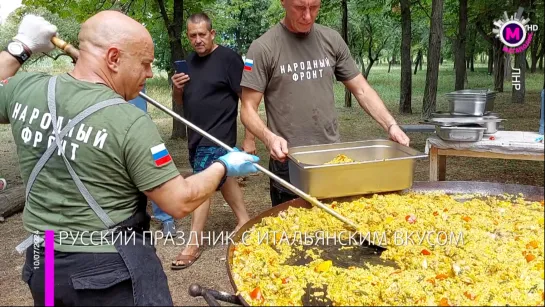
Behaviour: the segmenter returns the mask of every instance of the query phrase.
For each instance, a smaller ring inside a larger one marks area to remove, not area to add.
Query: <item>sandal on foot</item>
[[[171,269],[174,270],[179,270],[184,269],[189,267],[193,264],[198,260],[202,253],[202,251],[199,247],[195,255],[179,255],[176,259],[176,260],[171,263]],[[179,265],[178,262],[183,262]]]

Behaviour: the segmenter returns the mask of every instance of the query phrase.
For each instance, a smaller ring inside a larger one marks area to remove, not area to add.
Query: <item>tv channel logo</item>
[[[522,14],[523,8],[519,10],[515,15],[508,17],[507,12],[504,12],[504,17],[494,22],[496,27],[493,31],[503,44],[504,44],[503,51],[511,54],[522,53],[530,46],[534,33],[538,31],[539,28],[537,24],[529,24],[530,19],[523,19]]]

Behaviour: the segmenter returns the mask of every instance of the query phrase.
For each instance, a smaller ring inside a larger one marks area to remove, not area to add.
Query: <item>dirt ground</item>
[[[193,283],[197,283],[205,287],[232,292],[226,268],[226,245],[209,246],[196,264],[185,270],[177,271],[170,271],[170,263],[182,247],[161,240],[156,248],[169,280],[170,287],[175,305],[207,305],[203,298],[194,299],[188,295],[188,288]],[[485,181],[536,185],[543,186],[544,176],[543,172],[544,166],[543,162],[466,158],[449,158],[447,164],[447,181]],[[0,243],[2,247],[0,251],[0,305],[32,305],[32,298],[28,289],[21,279],[21,269],[24,259],[15,252],[15,246],[28,235],[22,227],[21,214],[16,214],[0,224]],[[528,105],[518,106],[508,103],[509,97],[506,93],[497,98],[496,110],[506,119],[505,130],[514,130],[537,131],[539,108],[539,94],[528,93]],[[338,108],[341,125],[342,141],[350,141],[385,137],[384,133],[379,130],[374,122],[357,107],[346,109]],[[248,177],[242,182],[245,201],[251,217],[270,208],[270,204],[268,187],[269,178],[262,174]],[[22,184],[17,165],[16,152],[9,127],[0,126],[0,152],[2,159],[0,165],[0,176],[5,177],[10,187]],[[213,199],[210,217],[205,231],[215,232],[230,231],[236,226],[236,220],[232,212],[218,192]],[[181,140],[169,140],[172,120],[159,115],[152,110],[152,114],[178,167],[182,170],[188,168],[186,144]],[[428,181],[428,159],[417,161],[414,177],[415,181]],[[409,135],[412,140],[411,147],[423,151],[427,134],[414,133]],[[189,232],[190,217],[177,221],[179,231]],[[262,159],[261,164],[267,166],[268,156],[262,144],[258,142],[258,154]],[[416,124],[419,120],[418,115],[398,117],[400,122]],[[160,225],[154,221],[152,228],[159,229]],[[243,130],[239,125],[239,141]]]

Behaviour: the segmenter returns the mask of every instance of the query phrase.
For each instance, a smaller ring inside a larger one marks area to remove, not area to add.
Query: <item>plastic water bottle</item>
[[[539,123],[539,134],[543,135],[543,118],[545,117],[544,112],[545,114],[545,89],[544,89],[542,90],[541,91],[541,119]]]

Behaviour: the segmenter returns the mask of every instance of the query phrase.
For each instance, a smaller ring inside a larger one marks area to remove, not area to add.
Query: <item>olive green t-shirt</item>
[[[357,76],[359,71],[345,42],[337,31],[315,23],[308,35],[300,35],[292,33],[281,24],[277,24],[251,44],[247,53],[241,85],[264,93],[264,97],[268,126],[271,131],[287,140],[289,147],[333,143],[339,141],[338,122],[335,107],[333,85],[335,77],[338,81],[348,81]]]
[[[128,102],[102,109],[75,126],[61,142],[70,164],[92,196],[115,224],[129,218],[136,210],[138,201],[144,191],[151,189],[177,176],[179,172],[166,149],[161,150],[164,145],[156,126],[146,113]],[[103,240],[97,232],[107,228],[86,202],[71,177],[59,151],[56,150],[37,177],[24,208],[23,219],[25,229],[29,232],[55,230],[56,250],[68,252],[116,252],[111,240]],[[47,89],[50,75],[38,73],[19,73],[13,77],[0,82],[0,122],[10,122],[17,149],[21,173],[25,186],[34,167],[48,146],[55,144],[51,119],[47,104]],[[56,90],[57,123],[61,128],[86,108],[105,100],[122,97],[104,85],[76,80],[68,74],[58,75]]]

